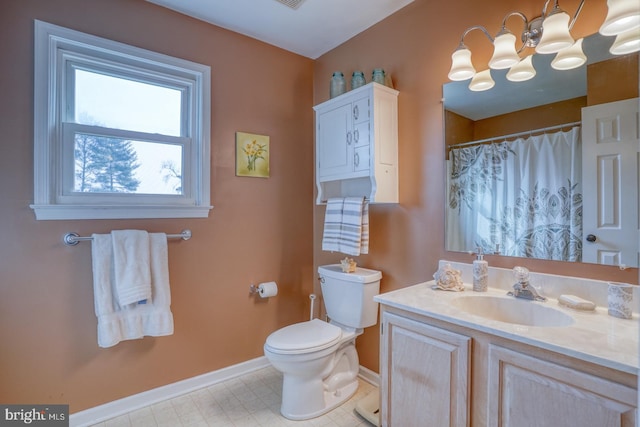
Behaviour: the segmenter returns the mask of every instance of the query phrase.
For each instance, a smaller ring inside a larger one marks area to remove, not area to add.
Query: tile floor
[[[320,417],[304,421],[294,421],[288,420],[280,415],[282,375],[272,367],[268,367],[176,398],[161,402],[98,424],[91,427],[266,427],[294,426],[335,427],[372,426],[354,410],[356,402],[375,389],[373,385],[359,378],[359,388],[355,395],[341,406]]]

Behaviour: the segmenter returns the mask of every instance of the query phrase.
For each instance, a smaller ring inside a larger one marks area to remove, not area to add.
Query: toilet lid
[[[318,319],[314,319],[309,321],[299,323],[285,327],[274,332],[267,338],[266,343],[273,351],[284,353],[296,353],[321,350],[335,344],[340,338],[342,334],[342,330],[338,327]]]

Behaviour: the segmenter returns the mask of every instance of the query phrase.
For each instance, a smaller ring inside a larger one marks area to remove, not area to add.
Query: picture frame
[[[236,134],[236,176],[245,177],[269,178],[270,174],[270,137],[266,135],[261,135],[237,131]]]

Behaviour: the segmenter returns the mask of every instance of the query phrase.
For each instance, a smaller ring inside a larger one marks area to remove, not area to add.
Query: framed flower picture
[[[243,132],[236,132],[236,176],[268,178],[270,170],[269,163],[269,136],[252,134]]]

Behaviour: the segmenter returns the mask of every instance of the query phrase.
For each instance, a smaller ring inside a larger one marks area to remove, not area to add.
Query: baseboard
[[[358,376],[362,379],[379,388],[380,380],[379,374],[361,365],[360,364],[359,372]]]
[[[263,356],[248,361],[204,374],[156,388],[79,412],[71,414],[69,418],[70,427],[83,427],[92,425],[160,402],[169,399],[230,379],[270,366],[269,361]]]

